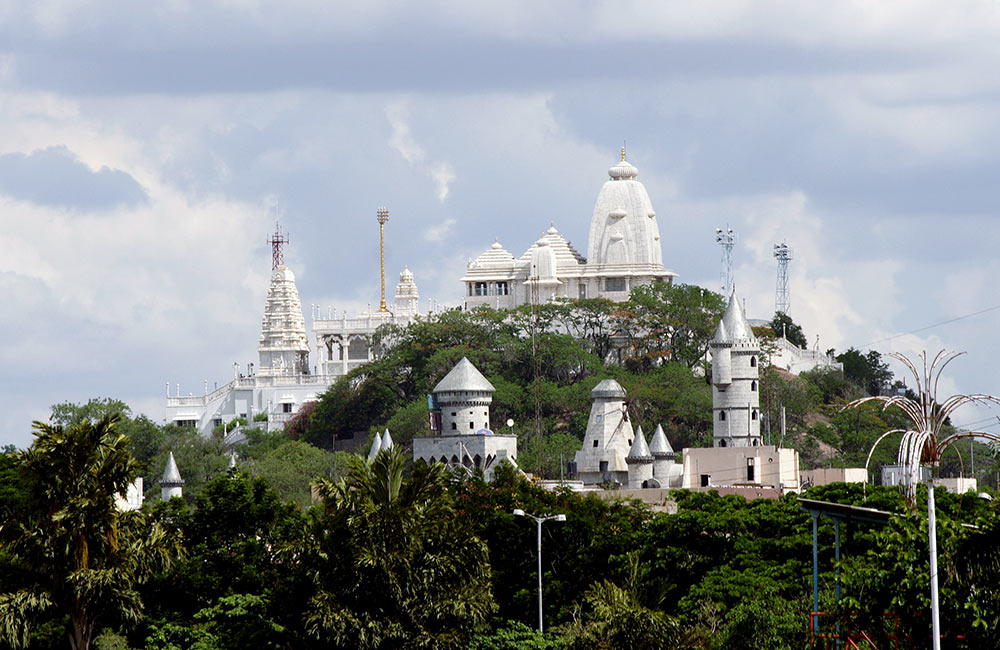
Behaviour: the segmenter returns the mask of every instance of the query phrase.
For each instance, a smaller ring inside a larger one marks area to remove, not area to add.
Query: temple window
[[[626,291],[626,279],[623,277],[619,277],[615,278],[605,278],[605,291],[612,292],[622,292]]]
[[[505,281],[501,282],[496,282],[496,295],[506,296],[509,292],[508,285],[509,284]]]
[[[750,367],[757,367],[757,360],[755,356],[751,356],[750,361]]]
[[[719,420],[721,421],[725,421],[726,419],[726,412],[724,411],[720,411],[719,414]]]
[[[476,282],[475,285],[475,296],[484,296],[488,295],[488,283],[484,282]]]
[[[757,391],[757,383],[756,381],[752,381],[751,384],[751,391]]]

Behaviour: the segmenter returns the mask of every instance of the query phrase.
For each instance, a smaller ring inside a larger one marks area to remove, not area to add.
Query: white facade
[[[756,446],[761,445],[759,401],[759,385],[760,347],[734,293],[729,299],[729,303],[710,344],[712,360],[713,420],[713,443],[715,447],[737,447]]]
[[[395,302],[389,310],[382,312],[371,309],[349,318],[345,310],[339,318],[331,314],[324,320],[319,312],[314,313],[312,328],[315,335],[317,370],[320,374],[335,378],[346,374],[350,371],[374,359],[376,351],[372,349],[371,338],[378,327],[388,324],[404,327],[419,315],[419,292],[412,273],[407,267],[400,274],[395,293]]]
[[[683,453],[683,474],[681,486],[685,489],[758,486],[780,489],[783,494],[800,491],[799,474],[799,458],[797,450],[767,446],[743,447],[686,448]]]
[[[859,468],[821,468],[810,470],[803,470],[801,473],[801,480],[803,485],[818,486],[841,482],[846,483],[867,483],[867,470],[863,467]]]
[[[582,449],[575,454],[578,478],[585,484],[601,484],[609,481],[627,486],[629,479],[629,467],[626,460],[634,441],[634,434],[625,403],[626,393],[619,383],[612,379],[606,379],[597,384],[591,392],[593,401]]]
[[[206,381],[204,394],[182,396],[178,385],[176,394],[171,397],[168,383],[166,399],[166,419],[168,423],[195,428],[207,436],[215,427],[239,417],[252,421],[258,414],[267,413],[267,426],[281,426],[294,416],[303,403],[316,400],[335,380],[336,376],[311,374],[309,364],[309,346],[299,296],[292,271],[283,265],[273,270],[265,305],[258,347],[259,360],[256,368],[248,367],[243,374],[235,363],[233,380],[209,392]]]
[[[623,149],[621,160],[609,169],[609,179],[600,190],[591,219],[588,243],[588,258],[584,257],[560,234],[553,224],[520,258],[516,258],[497,242],[474,260],[470,260],[464,277],[466,309],[483,305],[496,308],[510,308],[533,302],[543,302],[556,298],[576,299],[601,297],[617,301],[626,301],[632,288],[658,279],[670,282],[677,275],[663,266],[660,236],[655,212],[643,184],[637,180],[638,170],[626,161]]]
[[[769,361],[774,367],[783,369],[795,375],[817,368],[828,368],[834,370],[843,370],[843,364],[837,361],[831,356],[816,350],[811,350],[800,348],[782,336],[775,341],[775,350],[770,354]]]
[[[501,461],[507,460],[516,466],[517,450],[517,436],[492,433],[489,426],[489,408],[495,388],[467,358],[463,358],[433,389],[433,394],[441,413],[441,430],[439,435],[413,438],[413,454],[415,460],[422,460],[427,463],[440,462],[453,467],[478,468],[483,470],[487,480],[492,480],[494,471]]]

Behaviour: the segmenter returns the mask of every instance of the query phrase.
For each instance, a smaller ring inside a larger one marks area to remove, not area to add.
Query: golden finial
[[[624,143],[621,149],[621,160],[623,163],[626,159],[626,151]]]

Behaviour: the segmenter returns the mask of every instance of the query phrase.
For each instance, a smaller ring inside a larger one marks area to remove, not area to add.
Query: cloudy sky
[[[945,347],[970,353],[952,364],[944,390],[1000,393],[997,373],[1000,130],[1000,4],[994,0],[842,2],[761,1],[677,2],[482,2],[176,1],[156,3],[0,0],[0,443],[29,444],[31,419],[45,418],[52,403],[111,395],[161,421],[166,381],[190,393],[231,376],[233,362],[253,361],[270,264],[266,239],[277,217],[291,236],[286,262],[295,271],[307,318],[311,303],[354,311],[378,299],[377,206],[388,206],[387,275],[393,280],[405,264],[414,272],[423,299],[458,305],[464,264],[497,238],[518,255],[552,222],[584,252],[593,203],[623,140],[658,213],[665,262],[685,282],[718,288],[721,260],[713,228],[729,225],[738,233],[735,276],[752,318],[773,313],[775,276],[772,244],[785,240],[796,252],[790,267],[791,314],[821,348],[917,351]],[[994,416],[984,411],[965,415],[970,422]]]

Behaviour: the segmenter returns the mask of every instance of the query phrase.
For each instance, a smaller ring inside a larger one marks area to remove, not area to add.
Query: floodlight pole
[[[566,518],[565,514],[547,515],[538,516],[526,513],[519,508],[512,511],[515,516],[523,516],[528,517],[536,522],[537,526],[537,551],[538,573],[538,626],[539,634],[543,634],[544,630],[543,625],[543,601],[542,578],[541,544],[542,540],[541,533],[543,523],[550,520],[564,522]]]

